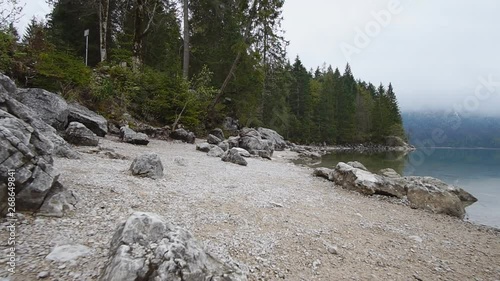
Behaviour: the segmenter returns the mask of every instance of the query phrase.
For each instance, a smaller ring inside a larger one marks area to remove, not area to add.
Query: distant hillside
[[[495,148],[500,148],[500,117],[467,116],[455,113],[437,112],[404,112],[402,115],[404,127],[408,134],[410,143],[418,147],[426,140],[433,140],[432,136],[434,129],[442,129],[445,137],[443,142],[439,143],[435,142],[438,147],[465,147],[470,148],[474,147]]]

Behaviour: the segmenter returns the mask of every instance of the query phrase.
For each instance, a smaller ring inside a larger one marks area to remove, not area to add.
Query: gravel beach
[[[344,190],[323,179],[313,177],[311,169],[294,165],[288,160],[297,154],[289,151],[275,151],[272,160],[248,158],[248,166],[239,166],[195,150],[195,145],[153,140],[146,146],[136,146],[118,142],[116,137],[101,138],[101,147],[112,150],[129,158],[124,160],[107,158],[104,154],[82,153],[82,158],[78,160],[55,158],[55,168],[61,172],[60,182],[78,197],[76,208],[63,218],[36,217],[29,214],[20,215],[20,222],[17,228],[17,258],[16,273],[5,280],[25,281],[36,280],[96,280],[107,260],[110,241],[118,225],[135,211],[154,212],[170,221],[191,231],[213,256],[247,270],[249,280],[500,280],[500,232],[495,230],[443,215],[439,215]],[[165,177],[156,180],[132,176],[128,170],[133,158],[147,152],[157,153],[163,162]],[[76,259],[52,260],[46,258],[56,246],[75,245],[81,248],[82,256]],[[2,253],[8,252],[6,223],[1,223],[0,242]],[[8,277],[5,264],[8,260],[3,253],[0,277]],[[80,152],[90,149],[79,147]]]

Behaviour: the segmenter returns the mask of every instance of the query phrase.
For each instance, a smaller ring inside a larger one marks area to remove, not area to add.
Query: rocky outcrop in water
[[[440,213],[461,218],[465,216],[465,207],[477,201],[476,198],[461,188],[449,185],[437,179],[430,177],[403,177],[398,174],[392,169],[387,169],[381,170],[379,174],[374,174],[368,171],[340,162],[334,169],[320,168],[315,169],[314,175],[325,178],[346,189],[352,190],[367,195],[384,195],[408,200],[410,207],[420,209],[424,209],[436,213]]]
[[[239,268],[222,263],[206,252],[197,240],[186,230],[169,223],[156,214],[150,213],[136,212],[131,215],[117,230],[112,239],[109,259],[99,279],[101,281],[125,281],[184,280],[210,280],[243,281],[248,280]]]

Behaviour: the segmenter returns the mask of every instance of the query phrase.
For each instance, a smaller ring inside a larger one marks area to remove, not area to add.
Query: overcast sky
[[[283,28],[290,43],[288,51],[292,59],[298,54],[307,68],[319,66],[325,62],[343,71],[347,60],[341,47],[348,45],[355,47],[355,37],[359,30],[369,30],[369,44],[360,44],[359,52],[351,55],[349,61],[355,77],[378,84],[392,82],[402,109],[407,110],[431,107],[442,108],[453,108],[456,103],[475,113],[488,113],[500,115],[500,0],[480,0],[476,1],[456,0],[403,0],[399,1],[381,0],[308,0],[307,5],[302,0],[285,0]],[[481,84],[479,76],[487,80],[489,75],[493,75],[493,81],[498,81],[493,93],[484,89],[475,97],[475,91]],[[374,15],[384,11],[392,10],[390,21],[376,21]],[[388,9],[390,2],[400,3],[397,9]],[[380,27],[379,33],[376,27],[378,22]]]
[[[475,1],[453,0],[286,0],[284,8],[284,23],[285,37],[291,42],[288,51],[291,61],[298,55],[307,68],[315,68],[326,63],[343,71],[348,60],[356,77],[376,84],[392,82],[401,106],[404,111],[426,108],[438,108],[451,109],[458,106],[474,113],[500,114],[500,0],[481,0]],[[23,28],[34,14],[42,18],[50,11],[44,0],[25,0],[24,19],[19,23]],[[492,81],[493,87],[482,81]],[[475,95],[476,89],[481,90]]]

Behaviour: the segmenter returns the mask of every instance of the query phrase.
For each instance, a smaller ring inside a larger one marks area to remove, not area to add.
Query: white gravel
[[[45,280],[96,280],[107,259],[109,243],[116,227],[135,211],[155,212],[188,229],[205,245],[208,251],[221,260],[246,266],[251,280],[500,280],[500,236],[498,231],[475,225],[442,215],[436,215],[375,198],[370,198],[334,187],[331,182],[311,176],[312,170],[289,163],[287,159],[294,156],[293,152],[275,152],[272,161],[249,157],[247,167],[225,162],[195,150],[194,145],[153,140],[147,147],[120,143],[114,137],[101,140],[101,145],[127,157],[127,160],[113,160],[99,154],[84,153],[81,160],[55,159],[55,167],[61,171],[60,181],[77,195],[79,201],[75,210],[62,219],[38,217],[26,214],[17,229],[18,257],[16,272],[9,280],[37,280],[37,276],[43,275]],[[133,159],[144,152],[157,152],[163,163],[165,176],[158,180],[134,177],[127,171]],[[58,245],[82,245],[91,249],[89,253],[71,261],[62,262],[47,260],[46,256]],[[7,231],[3,222],[0,229],[1,253],[7,252]],[[0,269],[0,279],[7,276],[6,265]],[[0,261],[4,265],[7,261],[4,254]]]

